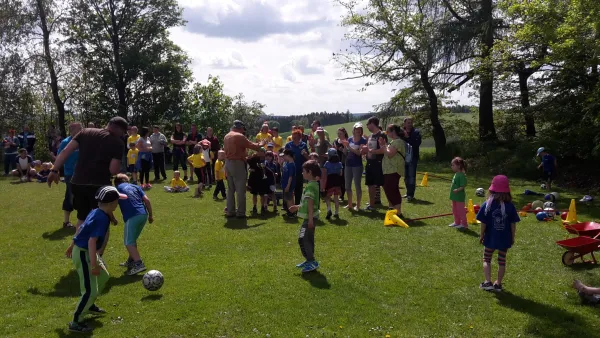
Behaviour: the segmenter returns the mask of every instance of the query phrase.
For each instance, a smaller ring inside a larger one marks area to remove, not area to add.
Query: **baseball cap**
[[[128,130],[128,122],[123,118],[119,116],[118,116],[110,119],[109,124],[111,124],[115,125],[119,127],[125,132]]]
[[[329,150],[328,148],[327,154],[329,157],[338,155],[338,153],[336,149],[334,148],[330,148]]]
[[[128,199],[127,195],[121,194],[118,191],[115,187],[111,186],[102,186],[102,187],[98,189],[95,195],[95,199],[99,202],[105,203],[109,203],[115,201],[119,199]]]
[[[353,129],[362,128],[363,128],[363,126],[361,122],[358,122],[354,124]]]
[[[543,151],[544,153],[545,149],[544,147],[540,147],[537,151],[537,156],[539,156]]]
[[[274,145],[271,141],[271,143],[269,143],[268,142],[267,147],[274,147]]]
[[[233,123],[233,128],[240,129],[241,129],[245,128],[245,124],[241,121],[239,120],[235,120]]]

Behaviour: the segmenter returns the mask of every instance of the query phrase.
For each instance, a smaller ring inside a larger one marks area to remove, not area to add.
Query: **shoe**
[[[152,187],[152,186],[149,182],[147,185],[146,183],[146,188],[149,189],[153,188]]]
[[[332,211],[330,210],[327,211],[326,219],[329,220],[331,219],[332,215]]]
[[[490,282],[482,282],[480,285],[480,289],[487,291],[495,290],[494,289],[494,285]]]
[[[252,210],[252,214],[254,215],[258,214],[257,208],[255,205]]]
[[[410,196],[407,195],[403,195],[402,198],[406,199]]]
[[[296,268],[301,268],[301,269],[305,267],[305,266],[310,263],[307,261],[305,261],[296,265]]]
[[[455,228],[461,230],[465,229],[466,227],[462,225],[458,224],[460,225],[456,225]]]
[[[340,217],[338,213],[336,213],[332,216],[336,219],[339,219]]]
[[[414,199],[414,197],[409,196],[405,199],[409,202],[412,202]]]
[[[104,309],[100,308],[94,304],[87,310],[93,314],[101,315],[106,314],[106,311]]]
[[[352,207],[348,205],[346,205],[342,208],[347,209],[352,209]]]
[[[582,304],[587,305],[595,305],[593,306],[600,304],[600,296],[598,295],[592,295],[579,291],[578,290],[578,294],[580,298]]]
[[[167,178],[165,175],[162,179],[163,181],[167,180]]]
[[[133,263],[130,267],[125,273],[125,274],[130,276],[134,275],[138,273],[146,270],[146,268],[142,261],[141,261]]]
[[[79,333],[88,333],[92,332],[93,329],[89,328],[89,327],[82,323],[72,322],[70,322],[68,328],[69,331]]]
[[[63,222],[63,228],[72,228],[74,227],[72,223],[68,222]]]
[[[367,211],[373,211],[376,209],[370,205],[367,205],[365,209]]]
[[[268,213],[268,211],[267,207],[263,206],[262,208],[261,206],[261,215],[263,215],[267,213]]]
[[[500,292],[503,291],[502,285],[500,284],[495,283],[493,286],[493,290],[496,292]]]
[[[454,223],[447,225],[450,227],[457,227],[458,225]]]
[[[186,181],[190,182],[188,180],[188,176],[184,176],[183,180]],[[193,181],[193,179],[189,179],[192,181]]]
[[[286,213],[286,217],[287,217],[291,219],[293,219],[297,217],[296,214],[289,212]]]
[[[317,269],[318,269],[319,265],[317,261],[313,261],[311,262],[307,262],[307,264],[303,267],[302,272],[303,273],[305,273],[313,271]]]
[[[247,216],[245,215],[236,215],[235,217],[238,219],[247,219]]]
[[[225,214],[225,217],[228,218],[233,218],[237,216],[234,214]]]
[[[214,201],[218,200],[218,197],[217,196],[213,196],[213,200],[216,200]]]
[[[359,212],[360,210],[359,206],[358,205],[353,208],[353,209],[355,212]]]
[[[133,259],[132,261],[129,257],[125,262],[120,263],[119,266],[124,267],[130,268],[133,264]]]

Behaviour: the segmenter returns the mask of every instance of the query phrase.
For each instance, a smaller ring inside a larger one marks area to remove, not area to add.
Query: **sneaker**
[[[360,210],[359,206],[358,205],[356,206],[351,210],[354,210],[355,212],[359,212]]]
[[[106,314],[106,311],[103,309],[99,307],[94,304],[87,310],[93,314],[101,315]]]
[[[254,215],[258,214],[257,208],[255,205],[252,210],[252,214]]]
[[[189,183],[188,179],[187,175],[186,177],[185,175],[183,179],[184,181],[188,181]],[[193,181],[193,179],[190,179],[190,181]]]
[[[70,322],[68,328],[69,331],[79,333],[88,333],[92,332],[92,329],[85,325],[86,324],[74,322]]]
[[[286,213],[286,217],[287,217],[291,219],[293,219],[297,217],[296,214],[289,212]]]
[[[74,227],[72,223],[68,222],[63,222],[63,228],[72,228]]]
[[[305,261],[296,265],[296,268],[301,268],[301,269],[305,267],[305,266],[310,263],[307,261]]]
[[[213,200],[216,200],[214,201],[218,200],[218,197],[213,195]]]
[[[327,211],[326,219],[329,220],[331,219],[332,215],[332,211],[330,210]]]
[[[261,215],[263,215],[269,212],[268,211],[268,210],[266,206],[262,206],[261,209]]]
[[[149,189],[153,188],[152,187],[152,186],[149,182],[147,185],[146,183],[146,188]]]
[[[488,291],[494,290],[494,285],[490,282],[485,281],[487,282],[482,282],[479,287],[483,290]]]
[[[455,228],[461,230],[465,229],[466,227],[463,225],[459,225],[461,224],[457,225],[456,224]]]
[[[338,213],[336,213],[332,216],[336,219],[339,219],[340,217]]]
[[[414,200],[414,197],[410,196],[409,196],[405,199],[409,202],[410,202]]]
[[[313,271],[317,269],[318,269],[319,265],[317,261],[313,261],[311,262],[307,262],[307,264],[303,267],[302,272],[303,273],[305,273]]]
[[[457,224],[453,223],[448,225],[450,227],[454,227],[452,228],[459,226]]]
[[[367,205],[365,209],[367,211],[373,211],[376,209],[370,205]]]
[[[598,295],[592,295],[584,293],[585,292],[578,291],[578,294],[580,298],[582,304],[587,305],[596,305],[600,304],[600,296]]]
[[[410,196],[407,195],[403,195],[402,198],[406,199]]]
[[[142,261],[138,261],[140,262],[135,262],[125,273],[125,274],[130,276],[146,270],[146,268]]]
[[[129,258],[124,262],[120,263],[119,266],[124,267],[130,268],[133,264],[135,262]]]
[[[501,292],[503,289],[501,284],[499,284],[495,283],[493,286],[493,290],[496,292]]]

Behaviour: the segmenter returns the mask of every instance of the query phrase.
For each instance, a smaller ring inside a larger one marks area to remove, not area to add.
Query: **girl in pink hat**
[[[487,291],[502,291],[502,283],[505,273],[506,255],[509,248],[514,244],[516,229],[516,223],[520,221],[517,211],[512,202],[512,197],[510,193],[509,181],[507,177],[503,175],[499,175],[494,177],[489,188],[488,199],[482,205],[480,210],[477,215],[477,220],[481,222],[480,242],[484,245],[483,265],[484,271],[485,281],[480,284],[480,288]],[[498,278],[493,284],[491,281],[491,261],[493,253],[498,249]]]

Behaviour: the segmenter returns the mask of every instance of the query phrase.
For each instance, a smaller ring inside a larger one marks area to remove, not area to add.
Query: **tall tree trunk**
[[[115,12],[114,0],[109,0],[109,4],[111,21],[111,25],[113,33],[111,38],[112,42],[114,62],[115,62],[115,67],[117,74],[117,79],[116,86],[119,102],[118,115],[126,119],[128,111],[126,96],[126,84],[124,78],[124,72],[122,64],[120,58],[120,51],[119,28]]]
[[[422,84],[424,88],[427,93],[429,102],[430,110],[430,120],[432,127],[432,132],[434,140],[436,151],[436,156],[440,159],[443,155],[445,150],[446,144],[446,138],[445,133],[439,119],[439,114],[438,99],[436,94],[430,82],[427,70],[422,70],[420,73],[420,79]]]
[[[65,123],[65,106],[59,94],[58,82],[50,49],[50,32],[48,28],[46,10],[44,6],[43,0],[37,0],[37,5],[43,36],[44,56],[48,69],[50,77],[50,83],[52,94],[58,113],[58,126],[62,136],[66,136]]]
[[[494,34],[493,11],[492,0],[482,0],[481,15],[483,19],[482,30],[482,57],[484,64],[483,70],[481,76],[480,89],[479,118],[479,132],[480,140],[497,140],[493,117],[493,71],[490,60],[492,50],[494,43]]]
[[[519,81],[520,95],[521,105],[523,109],[526,127],[526,133],[527,137],[536,137],[536,130],[534,122],[534,118],[529,110],[530,104],[528,84],[528,79],[532,74],[531,72],[521,68],[518,72]]]

